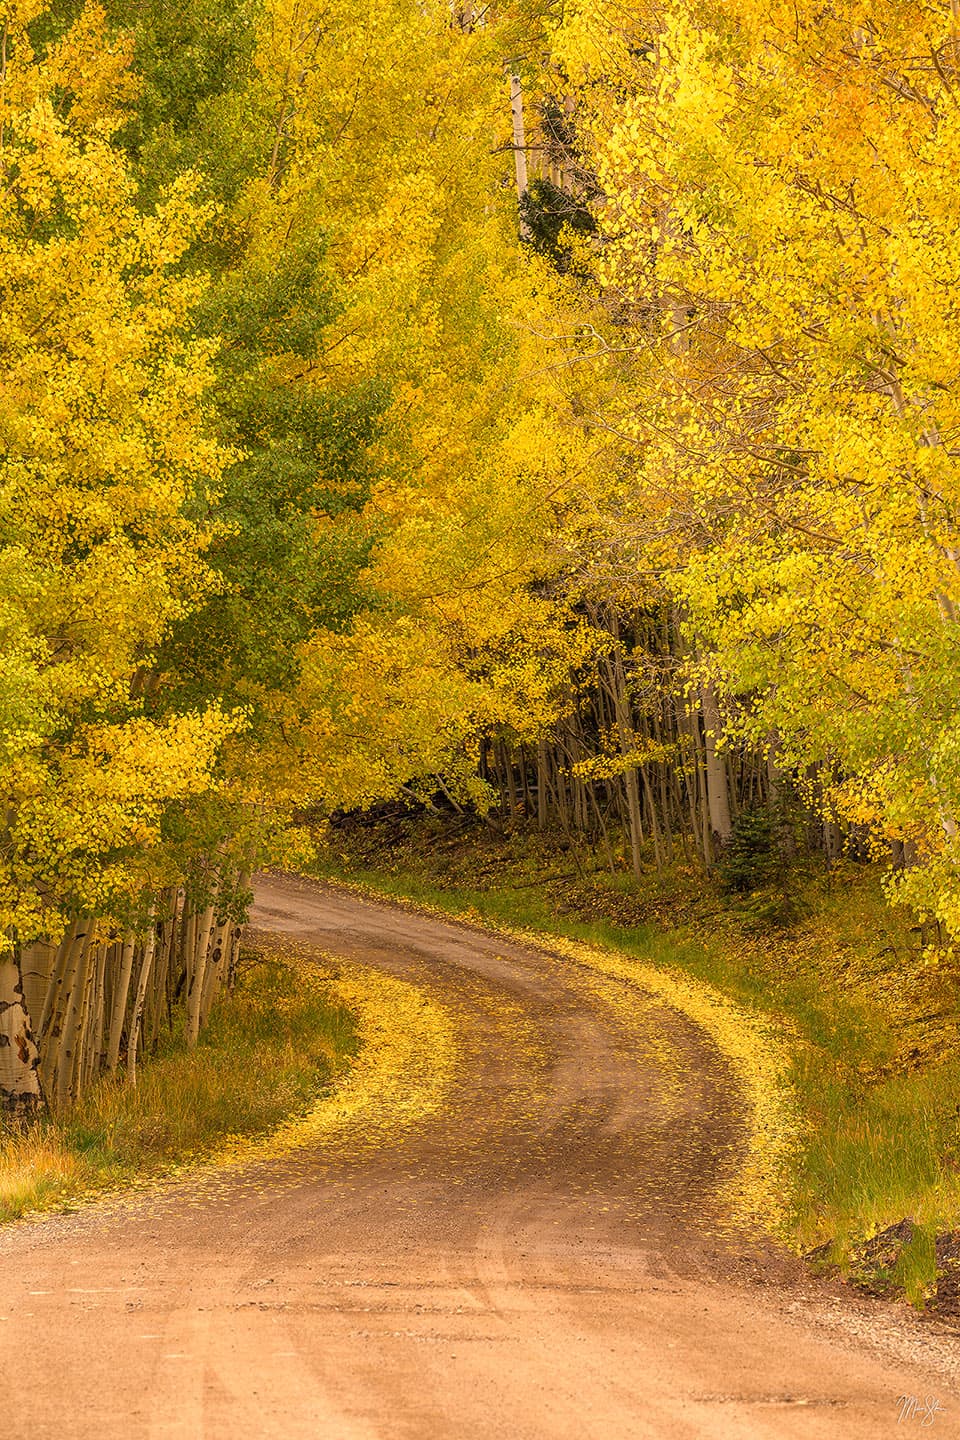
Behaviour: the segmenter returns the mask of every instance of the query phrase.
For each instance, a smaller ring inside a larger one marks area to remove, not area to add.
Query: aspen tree
[[[17,1053],[27,995],[45,1090],[62,1105],[97,1071],[110,1047],[105,1011],[119,952],[110,939],[110,913],[121,915],[155,882],[162,851],[160,826],[170,806],[207,788],[220,743],[234,724],[214,704],[156,720],[144,713],[144,677],[164,631],[210,584],[198,495],[213,493],[223,454],[205,432],[201,394],[211,378],[211,343],[185,333],[202,281],[176,268],[207,215],[182,178],[147,212],[136,207],[130,170],[113,140],[134,92],[127,46],[107,38],[101,10],[92,5],[35,51],[34,39],[49,18],[39,4],[15,6],[5,21],[0,97],[0,161],[5,177],[0,208],[0,287],[3,293],[3,356],[0,365],[0,568],[5,582],[0,617],[4,656],[0,669],[0,763],[7,800],[0,893],[4,927],[4,1009]],[[14,1100],[25,1081],[4,1074],[0,1090]]]
[[[554,46],[578,92],[578,118],[602,192],[595,211],[605,240],[596,267],[600,285],[619,316],[621,347],[639,356],[619,400],[599,419],[620,438],[632,478],[633,543],[643,569],[658,572],[684,608],[688,636],[698,645],[708,799],[730,789],[710,745],[714,700],[747,747],[776,744],[778,776],[815,768],[830,822],[824,841],[835,848],[834,816],[908,848],[918,861],[897,881],[897,892],[960,933],[956,706],[957,516],[957,315],[957,131],[953,121],[958,56],[955,7],[911,5],[697,4],[671,0],[612,11],[603,6],[566,6]],[[714,829],[728,824],[714,805]]]

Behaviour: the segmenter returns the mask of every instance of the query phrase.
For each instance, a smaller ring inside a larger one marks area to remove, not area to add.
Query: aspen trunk
[[[165,917],[158,925],[157,949],[155,954],[144,1017],[145,1043],[152,1051],[156,1048],[162,1026],[169,1017],[170,972],[176,934],[176,917],[179,897],[176,890],[165,890],[161,896],[161,903],[158,909]]]
[[[546,742],[541,740],[538,744],[537,751],[537,827],[539,831],[544,831],[547,827],[549,807],[549,800],[547,774],[547,747]]]
[[[705,774],[710,827],[714,841],[722,847],[729,841],[732,831],[727,772],[724,756],[717,748],[721,730],[721,720],[715,690],[712,684],[705,682],[701,687],[701,697],[704,724],[705,764]]]
[[[242,924],[232,923],[231,927],[228,954],[228,961],[224,977],[224,982],[228,989],[232,989],[234,983],[239,960],[243,929]],[[248,892],[252,873],[249,869],[243,869],[238,878],[237,891],[238,895],[243,896]]]
[[[59,952],[59,948],[48,941],[39,940],[23,947],[20,954],[20,968],[26,1007],[38,1033],[48,995],[54,980]]]
[[[697,803],[696,810],[699,826],[699,839],[705,865],[711,866],[715,857],[711,831],[711,821],[708,796],[706,754],[699,718],[695,717],[693,722],[697,761],[696,770]]]
[[[69,990],[64,986],[64,1009],[55,1058],[55,1080],[54,1091],[57,1109],[64,1107],[71,1095],[75,1074],[81,1022],[86,1000],[89,955],[94,932],[94,922],[88,920],[79,931],[73,947],[74,954],[69,964]]]
[[[127,1056],[127,1081],[132,1086],[136,1086],[137,1076],[137,1052],[139,1031],[148,984],[150,977],[156,942],[156,930],[152,913],[151,913],[148,933],[144,944],[128,1039]]]
[[[513,759],[509,749],[504,742],[503,747],[504,768],[507,785],[507,792],[509,800],[509,816],[511,823],[516,820],[519,802],[515,784]]]
[[[655,862],[658,873],[662,873],[663,865],[663,852],[654,798],[646,767],[640,767],[640,772],[647,794],[652,836],[654,848]]]
[[[189,984],[190,968],[192,964],[197,920],[196,912],[188,908],[185,900],[180,932],[180,966],[182,972],[187,978]]]
[[[19,959],[14,951],[0,955],[0,1109],[17,1117],[33,1115],[43,1103],[39,1072],[39,1051],[34,1038],[25,998]]]
[[[214,917],[213,905],[208,905],[203,912],[200,922],[196,929],[193,963],[189,968],[190,977],[188,987],[186,1027],[185,1031],[187,1046],[191,1049],[196,1046],[199,1035],[200,1023],[208,949]]]
[[[199,1023],[201,1029],[205,1026],[222,988],[223,982],[228,966],[228,949],[232,928],[228,920],[217,925],[212,938],[210,954],[206,970],[200,1008]]]
[[[240,953],[240,949],[243,930],[241,925],[232,925],[230,935],[226,970],[224,977],[224,983],[228,989],[232,989],[235,979]]]
[[[533,806],[531,801],[529,767],[526,746],[520,745],[520,781],[522,812],[525,819],[533,813]]]
[[[100,1073],[103,1057],[103,1045],[105,1022],[104,1016],[107,986],[107,969],[114,947],[111,943],[102,942],[96,949],[90,989],[90,1008],[84,1028],[84,1044],[79,1089],[83,1089]]]
[[[522,91],[519,76],[512,74],[510,78],[510,95],[517,195],[521,210],[520,229],[521,235],[525,240],[530,238],[529,226],[523,216],[523,202],[528,190],[528,182],[526,148],[524,125]]]
[[[132,975],[135,949],[135,938],[131,931],[124,936],[121,949],[120,966],[112,998],[111,1015],[107,1049],[106,1066],[108,1073],[114,1074],[118,1065],[124,1022],[126,1016]]]
[[[75,952],[74,948],[80,928],[80,922],[76,921],[71,924],[58,948],[52,977],[44,1001],[37,1032],[40,1037],[45,1037],[53,1025],[67,986]]]
[[[766,755],[766,777],[768,802],[773,809],[778,808],[781,802],[782,786],[782,777],[778,759],[776,735],[770,735]]]
[[[622,756],[627,760],[636,747],[636,738],[631,718],[626,683],[626,677],[619,648],[619,636],[615,620],[613,632],[617,644],[612,657],[606,657],[605,662]],[[636,766],[628,763],[623,773],[623,779],[626,796],[629,839],[633,874],[638,879],[642,878],[642,846],[644,838],[639,782]]]

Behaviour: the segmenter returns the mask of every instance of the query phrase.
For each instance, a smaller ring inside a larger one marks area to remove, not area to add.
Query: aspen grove
[[[25,2],[8,11],[3,34],[0,361],[4,788],[0,989],[0,1088],[8,1107],[65,1106],[92,1077],[121,1068],[133,1083],[139,1059],[174,1025],[192,1046],[233,966],[253,868],[300,854],[302,808],[364,803],[438,775],[467,794],[476,784],[469,749],[476,734],[505,719],[527,728],[548,718],[570,651],[569,627],[547,581],[559,562],[547,536],[568,479],[583,462],[583,440],[558,426],[527,377],[539,345],[516,321],[542,304],[513,237],[513,205],[499,193],[502,76],[493,41],[451,27],[446,10],[397,4],[395,15],[359,16],[350,4],[187,5],[174,21],[166,4],[108,9]]]
[[[560,831],[640,874],[680,856],[708,871],[740,844],[771,854],[804,847],[889,860],[890,895],[960,938],[960,532],[960,289],[960,14],[956,0],[627,4],[391,0],[366,12],[345,0],[11,1],[0,38],[0,746],[5,802],[0,863],[0,1097],[10,1111],[63,1108],[103,1073],[129,1082],[167,1033],[192,1047],[234,970],[254,872],[303,858],[310,823],[396,796]]]

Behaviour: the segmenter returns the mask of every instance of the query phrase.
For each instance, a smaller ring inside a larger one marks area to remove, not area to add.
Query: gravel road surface
[[[333,1146],[232,1169],[213,1184],[188,1179],[138,1198],[104,1202],[69,1216],[20,1223],[0,1232],[3,1440],[153,1440],[157,1437],[301,1440],[733,1440],[738,1437],[872,1439],[922,1429],[932,1437],[960,1436],[957,1339],[943,1328],[809,1279],[777,1246],[732,1231],[718,1197],[743,1154],[744,1112],[733,1071],[707,1036],[682,1014],[641,993],[630,1006],[610,1003],[612,980],[592,989],[568,962],[480,931],[301,880],[269,877],[258,882],[254,926],[415,983],[454,1018],[458,1056],[443,1106],[389,1142],[341,1155]]]

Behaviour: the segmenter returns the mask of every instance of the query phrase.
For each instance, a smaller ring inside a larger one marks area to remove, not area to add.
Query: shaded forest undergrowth
[[[309,1108],[357,1049],[354,1015],[335,1001],[322,979],[307,966],[243,952],[234,991],[219,1003],[196,1049],[187,1049],[179,1026],[143,1070],[135,1090],[104,1078],[65,1113],[4,1131],[0,1138],[0,1222],[39,1210],[66,1210],[97,1191],[174,1173],[233,1139],[265,1134],[282,1121]]]
[[[652,864],[642,881],[610,871],[562,838],[522,828],[502,835],[485,826],[388,811],[377,819],[351,817],[331,830],[316,862],[319,875],[365,883],[380,891],[474,919],[598,943],[701,979],[739,1003],[782,1018],[793,1039],[789,1078],[806,1125],[796,1160],[785,1240],[819,1267],[836,1269],[868,1294],[905,1296],[933,1314],[960,1316],[960,1024],[957,1012],[958,963],[938,954],[905,911],[888,908],[877,867],[840,861],[828,869],[807,863],[785,878],[778,925],[753,901],[749,887],[738,892],[691,865],[676,865],[658,877]]]

